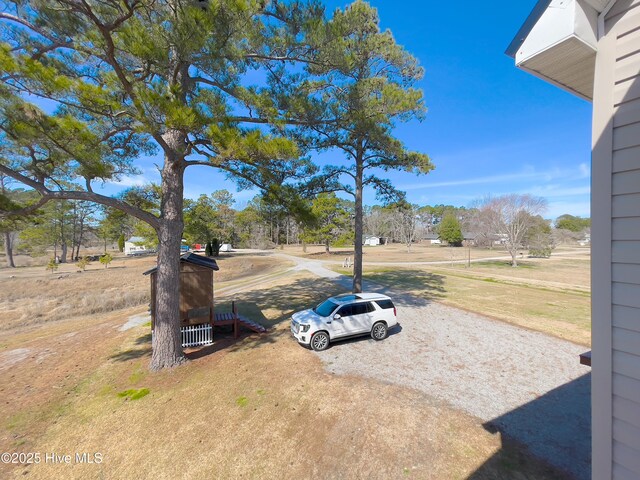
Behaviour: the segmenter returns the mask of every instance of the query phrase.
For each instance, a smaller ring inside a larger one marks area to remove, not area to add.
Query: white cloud
[[[450,187],[508,183],[512,184],[519,181],[527,181],[550,182],[560,180],[569,181],[588,178],[590,174],[586,164],[581,164],[578,168],[564,169],[555,167],[544,171],[537,171],[531,167],[526,167],[522,172],[517,172],[447,181],[433,182],[426,181],[416,184],[402,185],[398,187],[401,190],[408,191],[422,189]],[[513,192],[513,186],[509,189]]]
[[[532,195],[550,198],[560,198],[582,196],[589,196],[591,192],[590,186],[566,187],[562,185],[555,184],[553,185],[536,186],[522,191],[519,193],[527,193]]]
[[[131,175],[129,176],[123,176],[118,180],[110,180],[106,182],[113,185],[127,188],[132,187],[136,187],[143,186],[147,184],[151,183],[152,180],[148,178],[144,175]]]
[[[590,166],[586,163],[581,163],[579,166],[579,170],[582,177],[583,178],[590,178],[591,174],[591,170]]]

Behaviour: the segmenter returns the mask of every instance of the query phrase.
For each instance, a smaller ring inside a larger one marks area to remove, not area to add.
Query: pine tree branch
[[[0,216],[14,216],[25,214],[32,213],[48,202],[54,200],[80,200],[89,201],[112,207],[122,211],[143,221],[152,227],[157,230],[160,225],[159,218],[152,214],[115,198],[99,194],[92,191],[81,191],[67,190],[55,191],[48,188],[42,183],[18,172],[10,168],[0,164],[0,173],[12,178],[32,188],[41,195],[41,199],[35,204],[16,211],[0,212]]]

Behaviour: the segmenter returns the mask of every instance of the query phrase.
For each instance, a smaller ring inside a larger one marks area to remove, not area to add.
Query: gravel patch
[[[590,479],[590,369],[579,364],[578,357],[586,348],[540,333],[527,330],[437,303],[430,303],[409,295],[396,294],[386,291],[396,302],[400,326],[390,331],[390,337],[380,343],[367,338],[333,344],[327,351],[318,353],[328,371],[339,375],[357,375],[416,389],[480,418],[491,431],[498,430],[528,446],[531,452],[580,479]],[[385,290],[368,286],[367,290]]]
[[[151,317],[149,313],[140,314],[134,315],[129,317],[126,323],[119,327],[118,328],[119,331],[125,331],[138,326],[142,325],[151,321]]]

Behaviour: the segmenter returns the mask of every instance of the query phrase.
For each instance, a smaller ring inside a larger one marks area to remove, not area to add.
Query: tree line
[[[472,246],[491,248],[513,244],[514,257],[518,249],[527,249],[534,256],[549,256],[555,244],[578,241],[583,238],[590,225],[589,219],[566,214],[558,217],[553,225],[524,203],[527,198],[540,208],[545,203],[532,197],[508,196],[483,201],[472,207],[458,207],[451,205],[418,206],[404,201],[364,207],[363,230],[365,236],[376,237],[383,243],[402,243],[410,253],[412,243],[437,239],[450,246],[461,247],[465,239]],[[208,195],[203,194],[196,199],[185,199],[183,240],[187,245],[217,243],[228,243],[240,248],[275,248],[280,245],[322,244],[328,253],[332,247],[354,247],[354,202],[339,197],[334,193],[321,193],[308,201],[307,215],[303,218],[293,215],[288,208],[261,195],[255,197],[242,208],[237,208],[232,194],[226,190],[217,190]],[[91,202],[67,200],[49,203],[39,210],[37,217],[0,223],[7,266],[14,267],[13,250],[35,256],[53,251],[53,256],[61,263],[81,260],[81,248],[106,251],[116,245],[122,253],[125,240],[133,236],[142,238],[147,248],[157,248],[158,236],[143,222],[115,208],[101,207]],[[150,211],[158,211],[160,203],[157,186],[128,189],[119,196]],[[6,198],[21,199],[34,193],[23,189],[12,190],[0,176],[0,181]],[[519,218],[507,218],[504,214],[505,205],[516,200],[521,204],[509,207],[518,211]],[[519,220],[519,225],[512,226],[513,220]]]

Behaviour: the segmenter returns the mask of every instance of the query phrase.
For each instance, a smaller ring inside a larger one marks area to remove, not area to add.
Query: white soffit
[[[553,0],[529,33],[515,55],[516,65],[585,99],[591,99],[593,94],[593,81],[597,41],[597,11],[584,0]],[[590,0],[590,4],[598,1]]]

